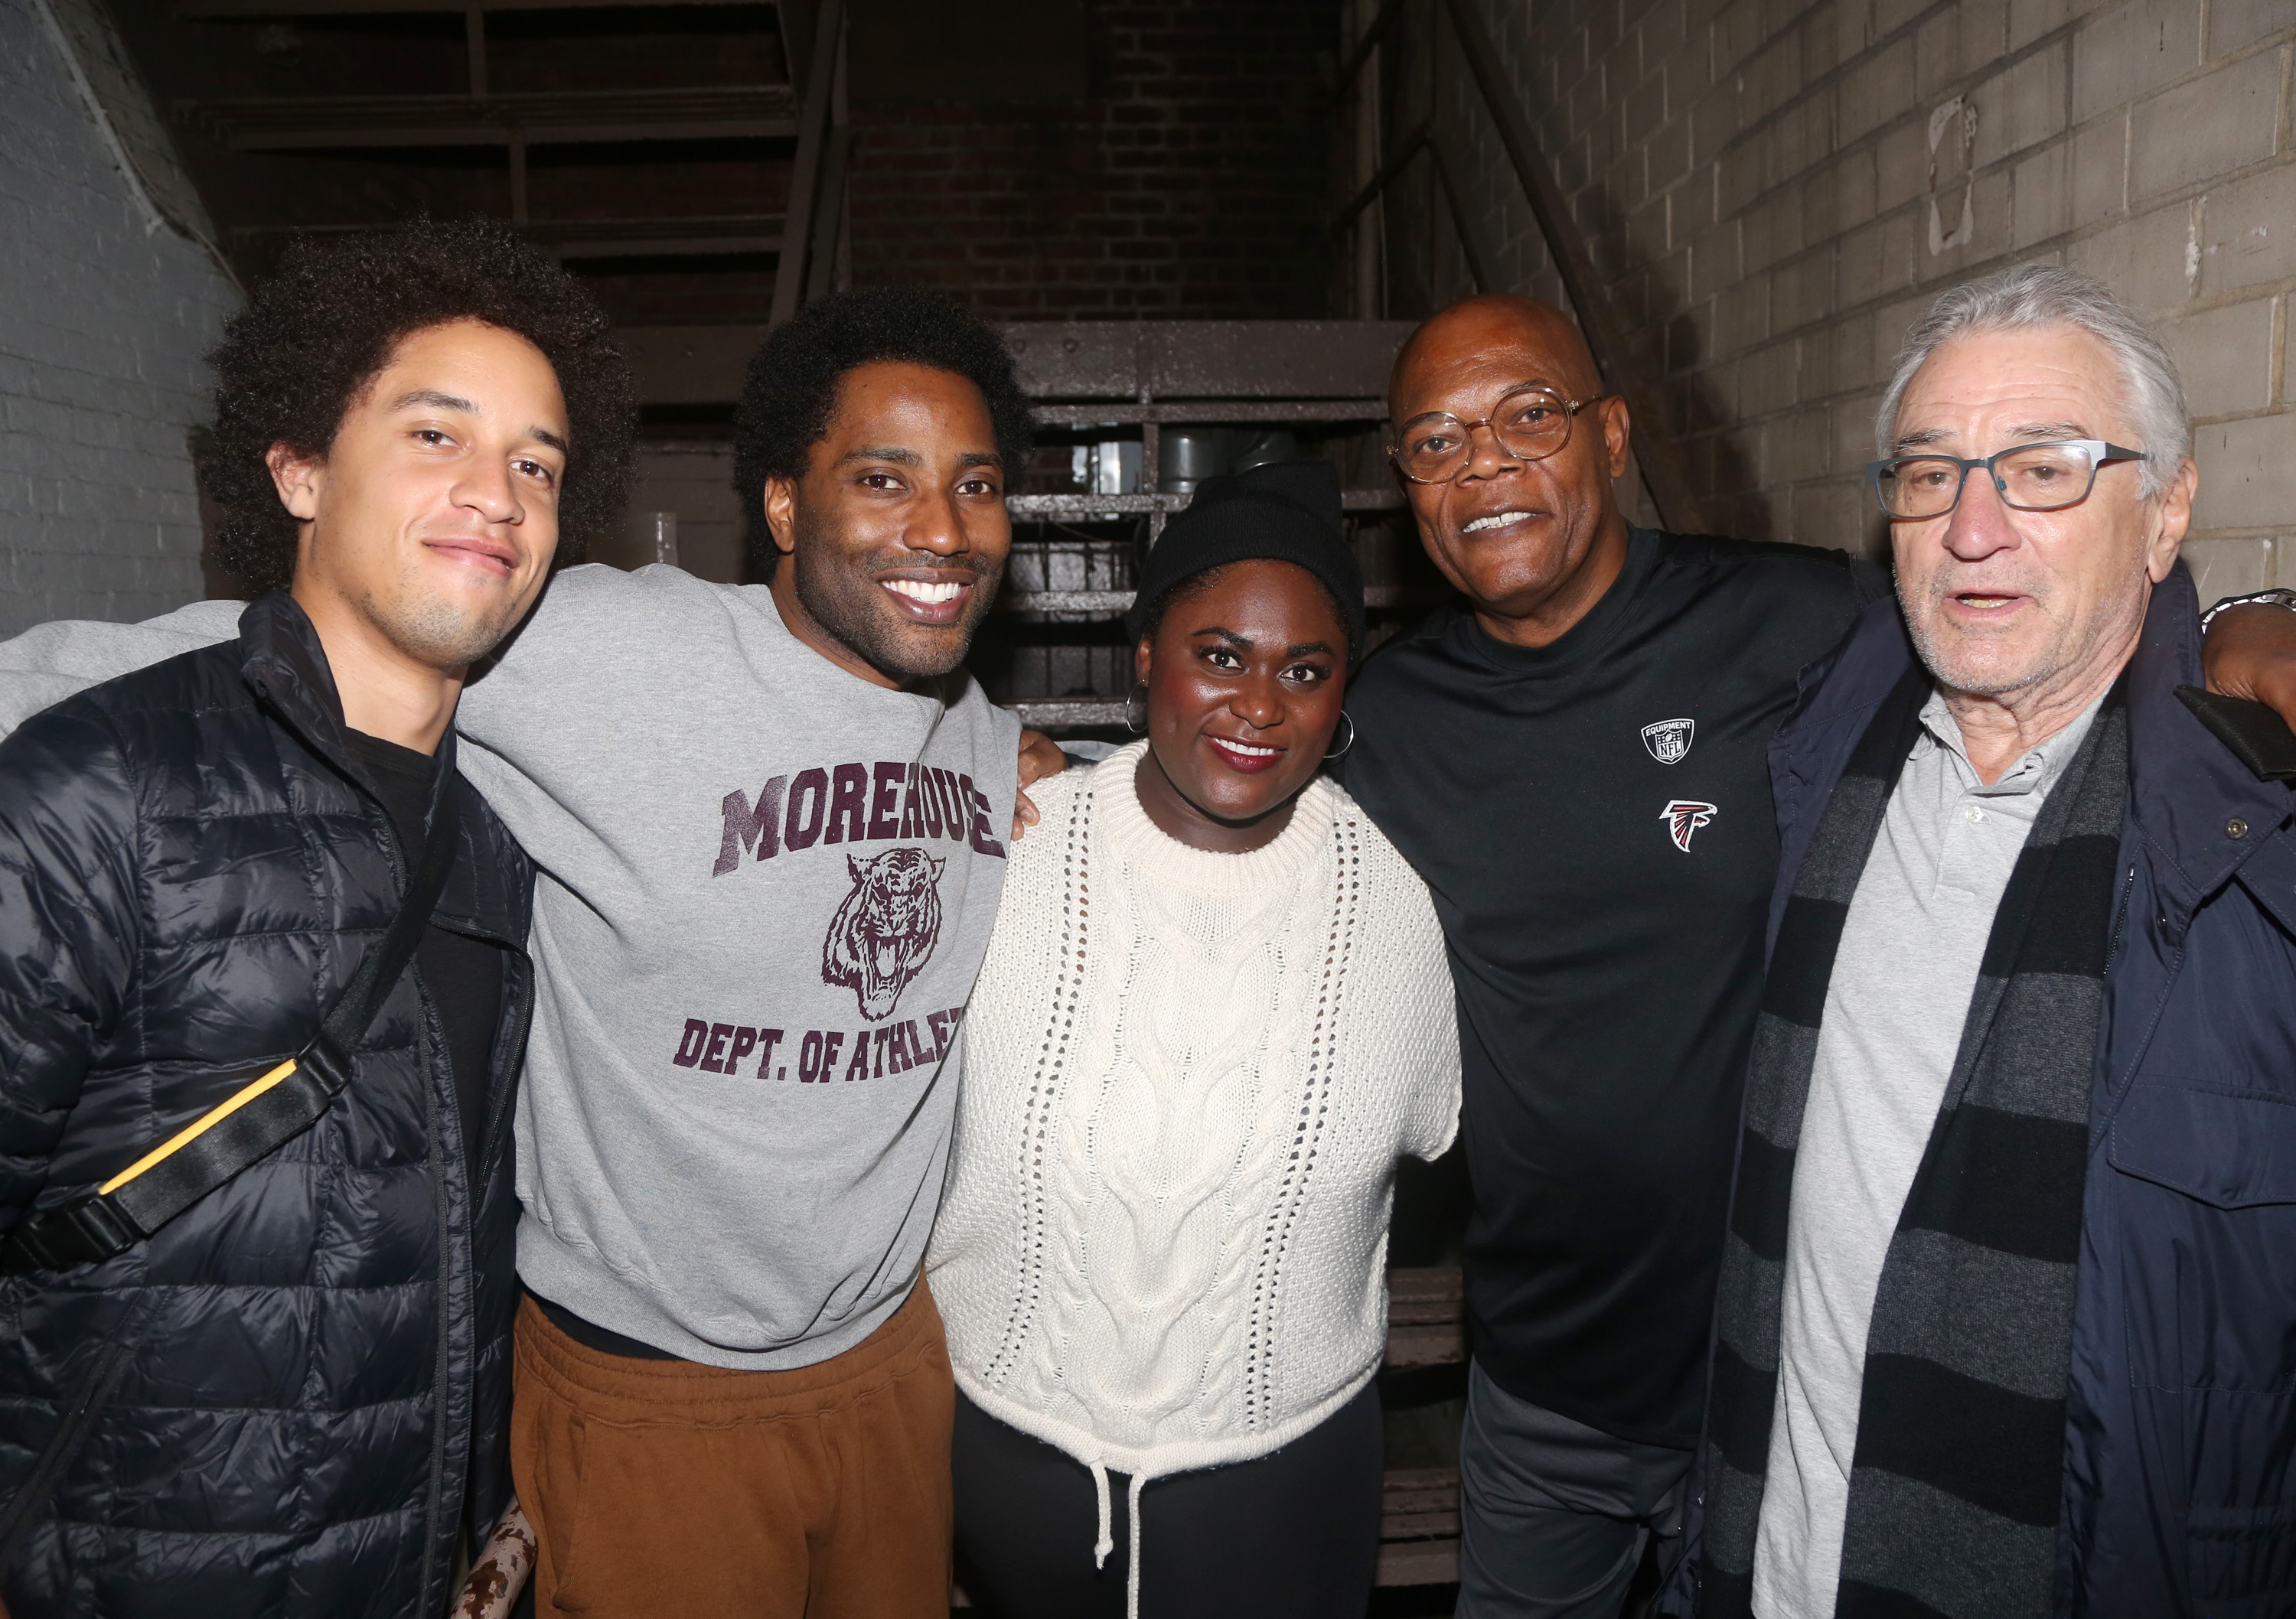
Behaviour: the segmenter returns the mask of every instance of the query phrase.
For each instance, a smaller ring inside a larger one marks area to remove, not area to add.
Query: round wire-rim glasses
[[[1393,463],[1406,479],[1426,486],[1450,482],[1472,458],[1472,439],[1475,429],[1488,427],[1503,449],[1525,461],[1543,460],[1561,451],[1569,442],[1573,420],[1579,412],[1607,396],[1599,394],[1579,400],[1566,399],[1553,388],[1538,384],[1512,390],[1501,398],[1488,417],[1468,422],[1447,412],[1427,413],[1413,418],[1398,429],[1399,441],[1387,446]]]
[[[1868,463],[1866,478],[1886,515],[1896,519],[1923,520],[1946,515],[1956,507],[1971,471],[1983,467],[2005,505],[2017,511],[2052,511],[2079,504],[2089,495],[2099,468],[2113,462],[2149,460],[2147,454],[2095,439],[2070,439],[2014,446],[1985,458],[1963,458],[1936,454],[1904,455]]]

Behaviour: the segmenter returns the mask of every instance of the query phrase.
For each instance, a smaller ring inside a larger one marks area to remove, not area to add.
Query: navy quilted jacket
[[[442,1031],[414,972],[405,974],[359,1050],[354,1080],[321,1122],[136,1247],[102,1266],[0,1280],[0,1507],[32,1503],[0,1589],[15,1617],[395,1619],[443,1613],[457,1528],[490,1522],[506,1499],[509,1331],[515,1299],[509,1105],[532,1000],[525,953],[532,871],[510,836],[450,767],[440,789],[459,791],[463,846],[434,920],[504,947],[507,967],[478,1184],[471,1187]],[[413,861],[348,754],[340,703],[315,631],[283,593],[250,606],[239,638],[104,683],[34,717],[0,745],[0,1229],[78,1193],[221,1099],[228,1075],[297,1050],[393,915]]]

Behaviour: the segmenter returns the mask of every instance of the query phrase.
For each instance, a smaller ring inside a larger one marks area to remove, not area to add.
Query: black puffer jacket
[[[361,1046],[353,1082],[321,1122],[136,1247],[102,1266],[0,1281],[0,1503],[61,1462],[0,1586],[16,1619],[102,1615],[108,1619],[339,1619],[440,1615],[458,1526],[489,1524],[506,1499],[509,1332],[515,1300],[510,1100],[532,1002],[526,938],[532,871],[512,839],[450,766],[440,781],[459,794],[463,846],[434,920],[502,946],[507,955],[479,1186],[468,1188],[453,1078],[436,1015],[414,971],[404,976]],[[97,1182],[221,1099],[223,1075],[297,1050],[393,915],[413,861],[348,756],[340,703],[310,621],[283,593],[249,607],[237,641],[174,658],[60,703],[0,743],[0,1231]]]

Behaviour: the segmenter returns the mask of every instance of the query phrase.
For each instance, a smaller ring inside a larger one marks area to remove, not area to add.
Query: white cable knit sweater
[[[1304,792],[1284,832],[1261,851],[1228,855],[1187,849],[1150,822],[1132,786],[1144,742],[1030,789],[1043,818],[1014,848],[988,956],[972,998],[951,1175],[928,1260],[958,1386],[988,1413],[1093,1467],[1145,1479],[1263,1456],[1339,1410],[1376,1372],[1385,1332],[1384,1254],[1396,1158],[1439,1155],[1454,1138],[1460,1092],[1456,1010],[1441,933],[1424,885],[1341,789],[1320,778]]]

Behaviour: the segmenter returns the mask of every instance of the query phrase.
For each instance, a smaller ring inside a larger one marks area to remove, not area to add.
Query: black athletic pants
[[[1368,1386],[1337,1412],[1289,1445],[1256,1460],[1152,1480],[1142,1492],[1140,1615],[1149,1619],[1357,1619],[1365,1609],[1376,1565],[1382,1497],[1382,1427],[1375,1387]],[[1096,1571],[1093,1553],[1099,1522],[1091,1471],[1062,1452],[992,1419],[958,1392],[953,1451],[957,1573],[972,1601],[1003,1619],[1124,1619],[1128,1559],[1128,1476],[1110,1475],[1113,1549]]]

